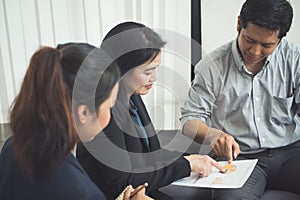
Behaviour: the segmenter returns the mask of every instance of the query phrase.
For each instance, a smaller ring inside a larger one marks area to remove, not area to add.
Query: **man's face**
[[[238,42],[238,46],[241,53],[242,58],[246,67],[251,69],[257,67],[262,67],[264,63],[264,59],[272,53],[275,49],[280,41],[278,37],[279,31],[272,31],[262,27],[253,24],[249,21],[245,29],[240,27],[240,18],[238,21],[237,30],[239,31]]]

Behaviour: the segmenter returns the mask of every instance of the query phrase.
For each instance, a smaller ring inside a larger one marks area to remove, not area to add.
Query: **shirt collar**
[[[237,42],[238,43],[237,37],[232,43],[232,48],[233,58],[235,63],[239,70],[239,71],[243,71],[244,67],[243,61],[240,54],[237,46],[238,46]]]
[[[132,115],[135,111],[136,113],[138,109],[137,108],[134,104],[132,100],[130,98],[129,100],[129,111]]]

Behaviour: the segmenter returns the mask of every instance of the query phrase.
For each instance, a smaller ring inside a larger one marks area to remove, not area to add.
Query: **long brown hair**
[[[50,175],[74,147],[79,138],[72,114],[72,92],[77,73],[83,62],[95,47],[82,43],[69,43],[64,45],[60,45],[57,49],[49,47],[44,47],[37,51],[32,57],[21,87],[20,91],[13,104],[10,119],[10,124],[13,134],[13,140],[14,154],[22,169],[29,175],[35,177],[42,177],[46,175]],[[104,79],[100,79],[94,99],[96,103],[95,107],[99,107],[102,102],[108,98],[111,90],[117,81],[116,71],[113,72],[108,70]],[[103,64],[104,55],[95,54],[89,62],[84,72],[88,75],[87,79],[91,79],[98,78],[92,76],[99,75],[96,72],[103,70],[106,64]],[[74,100],[80,104],[90,104],[84,91]],[[106,82],[107,78],[111,81]],[[84,81],[81,85],[85,85]]]
[[[15,156],[27,173],[39,176],[43,174],[43,170],[52,169],[56,167],[56,160],[62,160],[75,144],[77,140],[77,136],[70,111],[71,105],[71,99],[64,83],[62,75],[62,70],[59,53],[56,49],[45,47],[35,53],[32,58],[24,79],[20,92],[15,101],[10,117],[11,128],[14,135],[14,144]]]

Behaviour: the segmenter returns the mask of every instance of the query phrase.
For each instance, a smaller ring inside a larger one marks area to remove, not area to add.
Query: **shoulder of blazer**
[[[124,140],[124,136],[126,133],[119,127],[114,119],[113,115],[112,115],[109,123],[105,129],[103,129],[103,132],[110,141],[119,147],[123,149],[126,149],[125,141]]]

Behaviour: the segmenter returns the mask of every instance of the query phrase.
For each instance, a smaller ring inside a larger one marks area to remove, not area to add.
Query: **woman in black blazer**
[[[126,185],[131,184],[135,186],[139,185],[146,181],[150,184],[147,189],[149,195],[155,198],[163,199],[167,197],[161,197],[157,189],[183,177],[189,176],[191,172],[196,172],[203,176],[207,176],[210,172],[213,165],[222,171],[222,167],[211,158],[207,156],[195,155],[183,155],[179,152],[162,149],[155,131],[140,95],[145,95],[152,88],[152,84],[156,79],[156,68],[159,66],[161,57],[161,49],[165,44],[158,34],[151,29],[141,24],[132,22],[126,22],[118,25],[111,30],[106,36],[101,44],[101,48],[107,52],[120,68],[122,77],[120,81],[120,87],[116,104],[112,110],[112,117],[108,126],[103,130],[103,134],[99,134],[93,141],[79,145],[77,149],[77,157],[91,178],[109,199],[114,199],[117,195]]]

